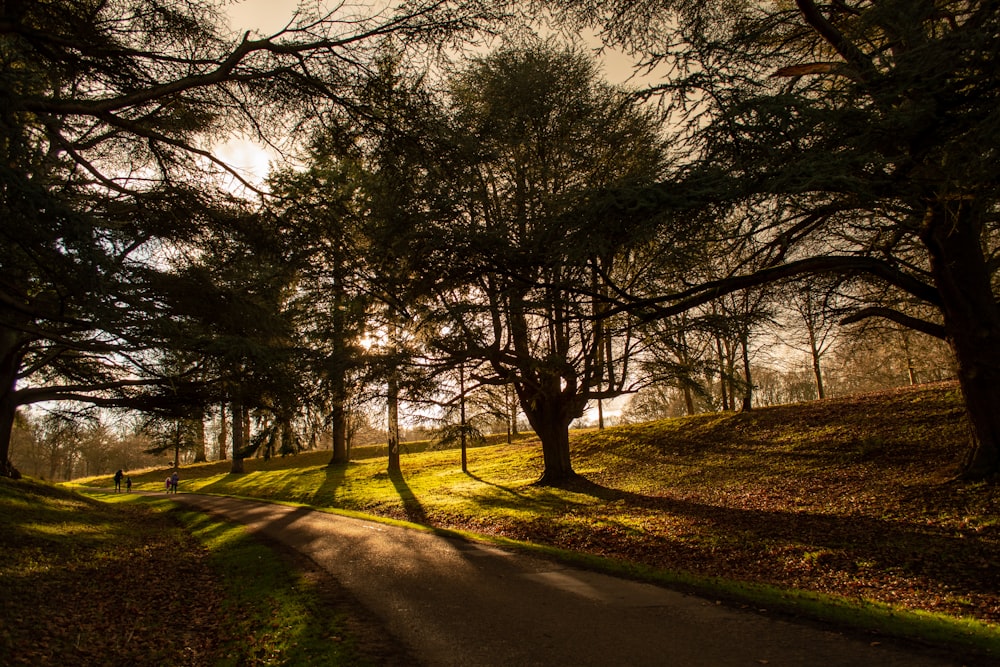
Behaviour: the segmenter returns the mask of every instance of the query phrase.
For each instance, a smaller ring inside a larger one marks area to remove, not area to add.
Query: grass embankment
[[[329,583],[291,574],[283,559],[238,528],[195,513],[172,510],[169,501],[137,502],[137,495],[105,494],[104,504],[60,488],[32,482],[0,479],[0,654],[2,665],[156,665],[365,664],[348,630],[346,616],[336,614],[327,602]]]
[[[746,414],[710,414],[572,435],[573,462],[585,480],[565,490],[533,486],[542,468],[537,441],[487,447],[470,451],[470,474],[461,473],[455,450],[404,455],[402,476],[388,476],[381,458],[327,468],[328,451],[269,461],[246,460],[246,475],[230,475],[226,461],[184,468],[181,490],[265,498],[361,512],[438,527],[524,541],[610,559],[632,573],[753,604],[935,641],[970,643],[1000,654],[1000,498],[996,486],[951,481],[963,450],[967,428],[956,384],[941,385],[759,410]],[[140,489],[160,490],[164,471],[132,476]]]

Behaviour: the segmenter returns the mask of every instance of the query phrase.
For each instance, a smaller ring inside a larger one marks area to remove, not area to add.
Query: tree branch
[[[628,312],[636,315],[646,322],[676,315],[731,293],[780,281],[785,279],[809,274],[832,273],[836,274],[863,273],[879,278],[913,296],[935,306],[940,306],[940,295],[934,287],[898,271],[888,263],[874,258],[845,256],[818,256],[763,269],[749,274],[729,277],[704,283],[683,291],[660,297],[627,301],[617,301],[609,314]]]
[[[857,69],[863,79],[869,79],[874,73],[874,67],[870,59],[827,19],[822,14],[813,0],[796,0],[796,4],[799,8],[808,24],[834,48],[849,64]]]
[[[942,340],[946,340],[946,330],[942,325],[911,316],[891,308],[876,306],[864,308],[853,314],[840,320],[839,324],[846,325],[875,317],[880,317],[895,322],[913,330],[918,331]]]

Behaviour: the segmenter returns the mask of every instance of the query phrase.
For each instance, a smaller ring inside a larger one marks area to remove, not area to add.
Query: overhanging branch
[[[907,328],[924,333],[942,340],[946,339],[946,330],[942,325],[911,316],[887,307],[868,307],[840,320],[841,325],[853,324],[868,319],[878,317],[898,323]]]
[[[878,278],[931,305],[940,306],[940,295],[934,287],[911,276],[902,273],[886,262],[874,258],[847,256],[818,256],[763,269],[749,274],[734,276],[706,282],[683,291],[660,297],[624,301],[618,300],[608,314],[631,313],[647,321],[667,318],[708,303],[722,296],[743,290],[761,286],[804,275],[833,273],[838,274],[862,273]]]

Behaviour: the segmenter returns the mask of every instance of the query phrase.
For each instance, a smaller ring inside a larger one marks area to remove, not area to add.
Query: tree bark
[[[219,447],[218,456],[218,461],[223,461],[227,459],[227,447],[229,435],[228,433],[227,410],[227,404],[224,400],[220,405],[220,429],[218,437],[218,443]]]
[[[388,456],[387,472],[392,473],[401,473],[399,441],[399,432],[398,409],[399,396],[398,383],[393,372],[388,382],[387,403]]]
[[[14,477],[14,468],[12,463],[9,458],[10,454],[10,446],[16,410],[13,399],[8,392],[4,392],[0,397],[0,476],[7,477]]]
[[[344,464],[348,462],[349,458],[347,444],[347,414],[342,401],[338,401],[335,397],[331,415],[332,442],[333,448],[330,464]]]
[[[235,398],[231,401],[232,413],[232,460],[230,473],[235,474],[241,474],[244,472],[243,451],[245,447],[244,430],[243,426],[244,420],[244,410],[243,403],[241,398]]]
[[[574,396],[567,397],[563,392],[553,391],[546,392],[543,388],[532,389],[519,382],[516,386],[522,409],[541,442],[543,455],[543,473],[536,483],[543,486],[559,486],[578,477],[571,465],[568,430],[569,425],[582,411],[579,398]]]
[[[722,407],[723,411],[729,410],[729,399],[727,393],[727,383],[726,364],[723,352],[721,337],[717,334],[715,338],[718,360],[720,387]]]
[[[196,425],[196,440],[197,438],[194,462],[197,463],[207,461],[206,440],[204,417],[198,417]]]
[[[465,374],[465,367],[464,362],[459,366],[460,380],[460,433],[461,455],[461,469],[463,473],[468,473],[467,446],[467,432],[466,397]]]
[[[21,476],[10,460],[10,446],[16,411],[16,407],[13,397],[4,392],[0,397],[0,476],[17,479]]]
[[[21,476],[10,461],[10,447],[15,417],[18,405],[16,395],[16,387],[18,371],[22,360],[16,334],[7,328],[0,332],[0,476],[17,478]]]
[[[744,331],[741,336],[740,342],[745,383],[742,400],[742,411],[747,412],[752,410],[753,384],[751,372],[749,349],[749,335],[747,331]]]
[[[970,200],[957,199],[934,202],[927,210],[921,237],[930,255],[931,274],[940,293],[941,307],[948,341],[956,358],[959,379],[972,429],[972,442],[961,473],[965,478],[982,479],[1000,472],[1000,349],[1000,312],[991,288],[990,272],[981,247],[982,223],[981,214]]]
[[[685,404],[686,415],[691,416],[695,414],[695,407],[693,393],[690,386],[686,383],[682,387],[682,392]]]
[[[823,400],[825,397],[825,391],[822,378],[821,359],[821,354],[819,350],[814,327],[812,323],[808,323],[808,332],[813,371],[818,400]]]

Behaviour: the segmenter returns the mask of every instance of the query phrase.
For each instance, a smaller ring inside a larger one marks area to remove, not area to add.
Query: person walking
[[[177,493],[179,480],[179,473],[175,470],[170,478],[171,486],[171,492],[175,494]]]
[[[124,475],[122,470],[118,469],[114,475],[115,492],[121,492],[121,486],[122,480]]]

